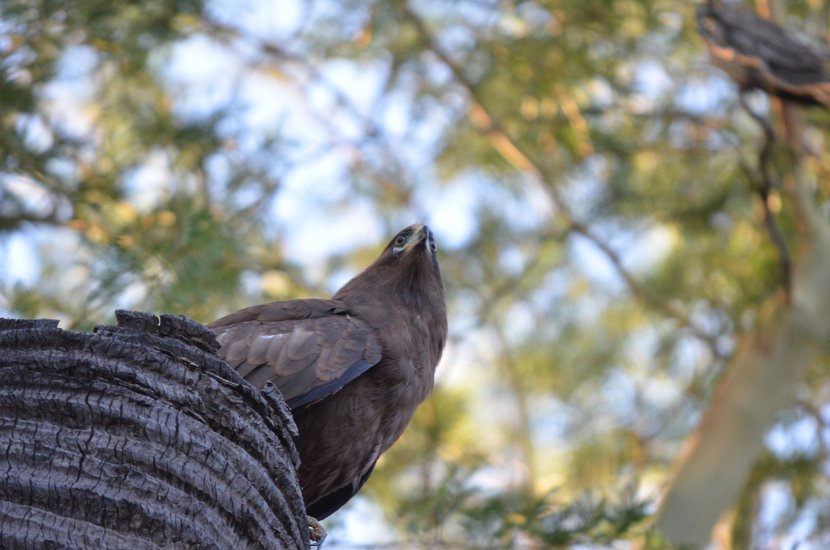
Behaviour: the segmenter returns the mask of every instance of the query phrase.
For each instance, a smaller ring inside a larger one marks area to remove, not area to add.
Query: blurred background
[[[735,85],[710,64],[695,25],[693,4],[655,0],[266,1],[194,0],[143,2],[3,0],[0,4],[0,316],[58,318],[65,329],[84,330],[113,321],[115,308],[183,314],[205,323],[245,305],[297,297],[328,296],[372,261],[397,230],[413,222],[427,223],[436,234],[447,294],[451,332],[434,391],[398,444],[384,457],[361,495],[327,522],[330,548],[518,548],[573,544],[627,548],[643,538],[681,445],[694,428],[742,333],[753,332],[765,301],[783,285],[778,253],[763,225],[764,211],[755,186],[761,129],[740,106]],[[830,543],[830,486],[827,481],[828,358],[823,354],[807,368],[796,405],[778,416],[733,513],[722,522],[725,541],[737,548],[821,548]],[[814,38],[826,34],[830,11],[822,0],[787,1],[785,23]],[[806,112],[807,134],[820,152],[830,120],[823,110]],[[788,237],[794,218],[775,189],[771,205]],[[747,99],[764,116],[773,109],[769,98],[756,92]],[[827,197],[827,183],[818,184],[819,201]]]

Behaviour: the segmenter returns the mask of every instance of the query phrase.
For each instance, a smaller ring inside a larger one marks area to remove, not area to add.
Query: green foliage
[[[623,489],[619,497],[612,500],[586,493],[575,500],[569,499],[563,501],[554,493],[539,499],[521,494],[509,500],[501,496],[488,499],[469,507],[464,521],[467,532],[476,533],[479,537],[473,546],[500,548],[537,543],[545,547],[565,547],[580,544],[609,544],[642,531],[643,520],[648,516],[647,503],[638,501],[630,489]]]
[[[391,233],[419,218],[437,231],[450,311],[451,337],[434,397],[422,407],[402,440],[383,458],[363,493],[381,509],[393,539],[497,548],[642,541],[648,548],[668,548],[646,525],[681,443],[697,419],[741,332],[753,329],[764,301],[782,289],[780,257],[765,227],[758,192],[760,130],[740,108],[730,81],[709,66],[694,27],[693,6],[655,0],[458,2],[296,2],[296,19],[287,4],[174,1],[109,3],[5,0],[0,6],[0,254],[0,309],[4,315],[60,318],[67,327],[86,329],[110,319],[116,307],[185,314],[205,322],[237,307],[272,299],[327,294],[370,261]],[[787,534],[797,518],[818,516],[811,539],[829,538],[825,452],[785,458],[771,450],[756,468],[733,525],[734,539],[750,545]],[[787,196],[787,172],[775,173],[775,218],[794,254],[797,216]],[[808,374],[802,401],[818,424],[829,372],[823,356]],[[830,11],[820,1],[787,3],[791,18],[810,29],[826,25]],[[765,525],[759,510],[769,491],[783,485],[791,497],[779,522]],[[813,110],[805,115],[815,142],[826,142],[827,113]],[[781,437],[798,440],[798,426],[782,420]],[[830,189],[822,179],[814,193],[822,205]],[[751,100],[764,115],[768,104],[755,95]]]

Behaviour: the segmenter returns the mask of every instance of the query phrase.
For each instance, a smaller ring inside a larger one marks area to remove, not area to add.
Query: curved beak
[[[425,225],[421,224],[414,224],[410,227],[412,227],[413,231],[410,237],[407,241],[403,246],[403,250],[408,251],[412,249],[426,239],[428,234],[428,230]]]

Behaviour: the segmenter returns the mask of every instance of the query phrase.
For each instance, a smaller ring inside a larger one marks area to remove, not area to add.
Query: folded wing
[[[365,323],[349,314],[347,309],[340,301],[309,299],[270,303],[244,309],[209,324],[222,347],[219,355],[253,385],[260,387],[270,380],[277,385],[291,409],[295,411],[334,393],[381,360],[381,348],[377,338]]]

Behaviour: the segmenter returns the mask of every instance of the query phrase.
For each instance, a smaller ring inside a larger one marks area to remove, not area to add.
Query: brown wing
[[[208,325],[214,332],[221,346],[219,355],[253,385],[260,387],[270,380],[277,385],[292,410],[297,410],[335,392],[380,361],[381,351],[378,339],[364,322],[349,315],[344,305],[340,301],[311,299],[269,303],[245,309],[222,318]]]

